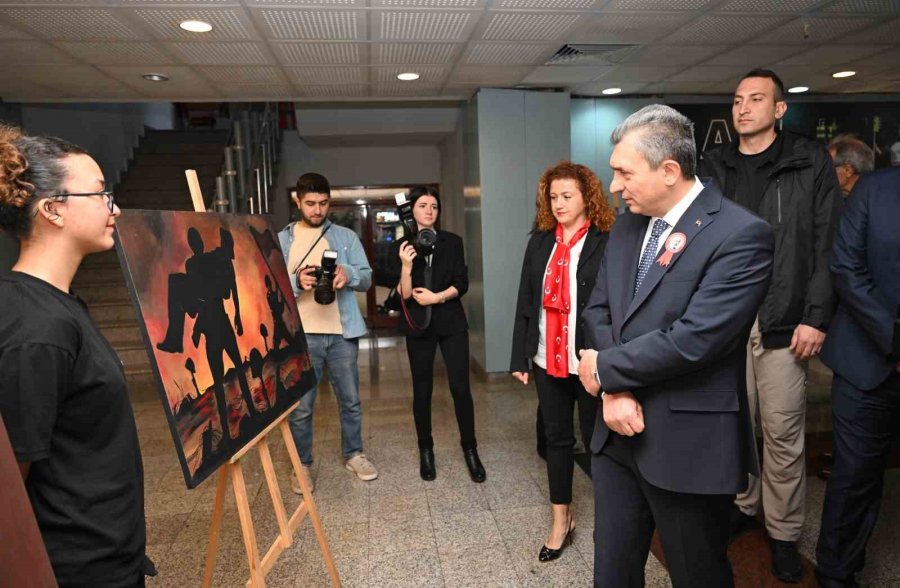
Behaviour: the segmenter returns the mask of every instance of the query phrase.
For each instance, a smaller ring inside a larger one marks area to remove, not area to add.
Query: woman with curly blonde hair
[[[579,422],[584,442],[588,447],[597,408],[597,400],[583,389],[577,374],[577,350],[585,347],[582,312],[593,288],[615,213],[608,203],[599,179],[588,167],[563,160],[543,173],[538,187],[534,227],[524,255],[514,327],[510,370],[515,378],[527,386],[529,379],[529,370],[533,371],[539,400],[539,413],[544,425],[547,468],[554,523],[538,555],[541,562],[554,561],[571,542],[575,524],[571,508],[575,442],[573,422],[573,411],[577,402]]]

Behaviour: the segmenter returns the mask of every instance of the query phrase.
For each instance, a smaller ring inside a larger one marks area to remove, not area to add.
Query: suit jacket
[[[555,230],[532,233],[526,248],[522,268],[514,323],[510,371],[515,372],[528,372],[530,365],[530,361],[537,352],[539,341],[539,323],[543,297],[542,293],[546,267],[555,243]],[[577,285],[576,325],[575,340],[576,348],[581,349],[590,346],[585,342],[582,312],[595,286],[597,273],[609,234],[592,226],[586,235],[576,271]]]
[[[440,292],[453,285],[458,290],[459,296],[443,303],[431,305],[431,320],[427,332],[431,330],[439,336],[446,336],[469,330],[461,298],[468,290],[469,281],[462,240],[457,234],[437,229],[437,238],[432,259],[432,291]],[[418,256],[414,259],[411,278],[413,287],[424,287],[427,262],[424,257]],[[421,306],[411,297],[404,302],[413,320],[420,325],[425,321],[425,307]],[[407,241],[405,237],[396,243],[392,250],[392,274],[396,274],[395,284],[399,282],[401,264],[399,260],[399,250],[401,245]],[[402,316],[399,325],[401,332],[413,336],[424,334],[413,332],[408,325]]]
[[[873,390],[891,374],[900,358],[891,357],[894,325],[900,304],[900,186],[900,167],[874,171],[860,178],[848,198],[835,239],[830,265],[833,283],[839,298],[839,306],[828,332],[821,354],[822,361],[836,373],[861,390]]]
[[[671,232],[684,234],[688,240],[666,268],[657,262],[652,264],[637,295],[633,295],[636,272],[649,217],[627,213],[618,219],[612,230],[593,294],[584,313],[586,332],[598,351],[597,372],[605,392],[631,391],[643,406],[645,432],[629,439],[642,477],[655,486],[675,492],[703,494],[735,494],[747,489],[748,473],[759,472],[748,409],[745,376],[746,347],[749,331],[771,280],[774,240],[770,225],[729,200],[711,183],[700,193]],[[590,449],[601,454],[610,433],[600,410]]]

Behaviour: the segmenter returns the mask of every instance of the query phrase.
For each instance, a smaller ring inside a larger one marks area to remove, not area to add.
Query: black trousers
[[[413,411],[420,450],[433,448],[431,411],[433,387],[433,367],[437,348],[439,345],[447,370],[450,391],[454,402],[455,412],[460,434],[460,442],[464,450],[476,448],[474,417],[474,409],[469,380],[469,348],[468,335],[466,331],[447,336],[437,336],[430,327],[424,335],[406,338],[407,348],[413,380]]]
[[[727,556],[729,513],[735,495],[703,495],[672,492],[653,486],[642,477],[634,460],[629,440],[613,433],[602,453],[593,455],[592,471],[595,493],[595,529],[594,586],[600,588],[641,588],[645,585],[644,572],[654,528],[658,529],[668,568],[674,588],[700,587],[705,588],[734,587],[733,576]]]
[[[875,390],[861,391],[835,373],[832,388],[834,463],[827,484],[816,554],[817,568],[822,575],[841,580],[849,580],[864,567],[866,546],[876,524],[880,506],[885,468],[893,443],[900,432],[900,374],[895,372]]]
[[[573,419],[573,411],[577,401],[579,422],[583,441],[586,448],[589,446],[597,411],[597,399],[586,392],[576,374],[565,378],[558,378],[548,375],[546,371],[535,364],[534,369],[534,378],[539,400],[539,409],[543,425],[546,447],[546,460],[551,504],[569,504],[572,500],[572,479],[574,467],[574,458],[573,449],[575,442]]]

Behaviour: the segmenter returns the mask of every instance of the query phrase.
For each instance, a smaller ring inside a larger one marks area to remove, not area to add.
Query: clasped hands
[[[644,421],[642,407],[633,394],[627,391],[603,394],[601,401],[604,421],[609,429],[621,435],[630,437],[640,433],[644,430]],[[591,395],[596,396],[600,393],[601,386],[595,375],[598,352],[594,350],[579,350],[580,361],[578,367],[578,376],[585,390]]]

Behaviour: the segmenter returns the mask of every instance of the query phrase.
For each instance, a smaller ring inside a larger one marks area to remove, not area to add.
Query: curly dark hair
[[[0,124],[0,227],[19,239],[29,236],[32,225],[32,210],[34,203],[44,195],[59,191],[66,177],[66,169],[62,162],[65,156],[88,153],[82,148],[58,137],[40,136],[28,136],[15,127]]]
[[[592,225],[601,231],[609,231],[615,219],[615,213],[606,198],[601,182],[595,173],[586,166],[563,160],[546,170],[539,181],[536,201],[537,211],[533,227],[534,231],[548,231],[556,228],[557,222],[551,211],[550,202],[550,187],[553,180],[571,179],[576,181],[584,199],[586,210],[586,215]]]

